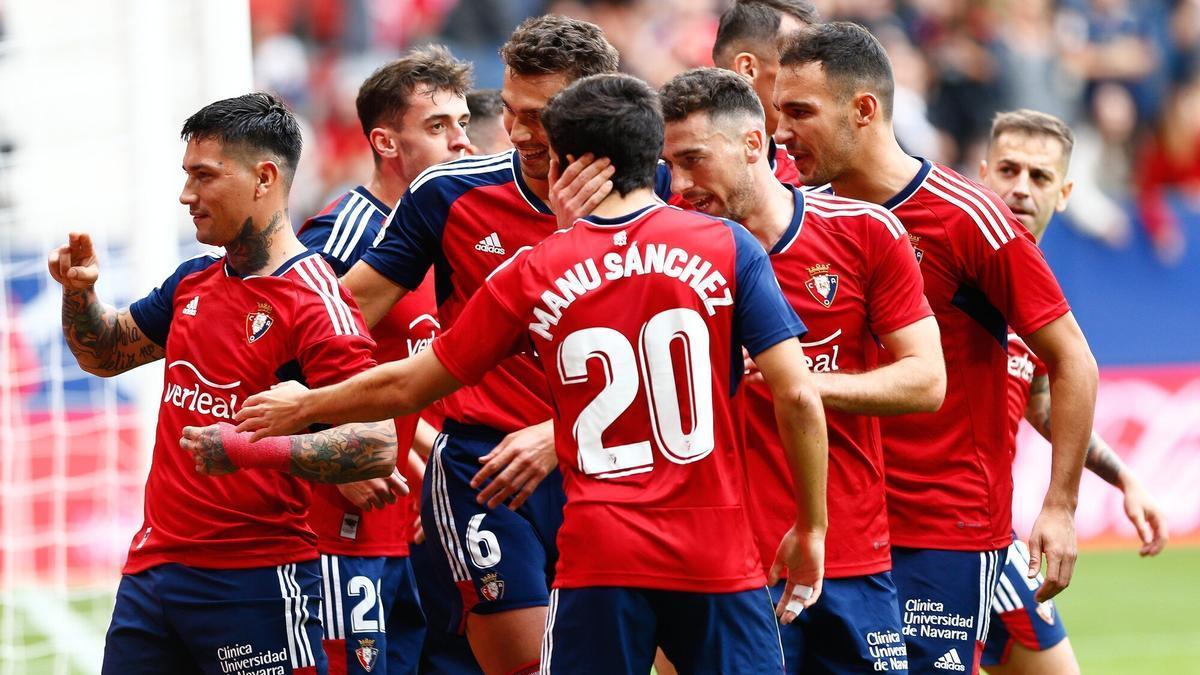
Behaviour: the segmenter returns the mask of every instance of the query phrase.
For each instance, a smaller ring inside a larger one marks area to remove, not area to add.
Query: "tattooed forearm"
[[[64,289],[62,301],[62,321],[64,337],[72,353],[81,367],[87,372],[104,376],[115,375],[162,356],[161,348],[143,336],[127,310],[119,311],[99,301],[94,290]]]
[[[395,430],[391,421],[344,425],[313,434],[293,436],[291,440],[291,474],[319,482],[343,483],[390,475],[395,465],[397,452]]]
[[[1110,484],[1120,488],[1120,475],[1125,468],[1122,461],[1103,439],[1093,432],[1090,439],[1085,460],[1085,467]]]

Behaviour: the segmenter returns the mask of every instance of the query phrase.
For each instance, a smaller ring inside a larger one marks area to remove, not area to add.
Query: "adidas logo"
[[[480,251],[502,255],[507,254],[502,245],[496,232],[493,232],[475,245],[475,249]]]
[[[934,663],[934,667],[940,669],[961,672],[966,672],[966,667],[960,658],[956,648],[952,648],[947,652]]]
[[[182,315],[192,316],[196,316],[197,312],[199,296],[194,296],[188,303],[182,311]]]

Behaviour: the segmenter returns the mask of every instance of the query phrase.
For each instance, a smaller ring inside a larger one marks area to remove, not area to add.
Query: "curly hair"
[[[410,103],[410,97],[421,85],[435,91],[442,90],[452,91],[456,96],[465,96],[472,85],[472,63],[454,58],[445,46],[434,44],[416,49],[376,70],[360,86],[356,101],[357,112],[365,135],[369,135],[371,130],[383,122],[395,119],[404,114]]]
[[[544,15],[527,19],[520,24],[499,52],[504,64],[516,74],[525,76],[562,73],[571,81],[592,75],[618,72],[619,53],[607,40],[599,27],[592,23],[558,15]]]
[[[721,115],[746,114],[761,120],[765,117],[763,107],[754,90],[743,77],[731,71],[718,68],[695,68],[675,76],[660,89],[660,96],[664,119],[668,123],[680,121],[697,112],[706,112],[713,116]]]

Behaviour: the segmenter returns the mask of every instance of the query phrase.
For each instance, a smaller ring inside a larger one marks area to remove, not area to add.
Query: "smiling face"
[[[188,177],[179,200],[188,207],[197,231],[196,238],[202,243],[214,246],[227,246],[237,239],[254,210],[259,177],[255,165],[227,151],[217,138],[193,138],[188,141],[183,160],[183,167]]]
[[[544,180],[549,176],[549,145],[547,135],[540,121],[541,113],[549,99],[568,85],[567,75],[560,73],[533,75],[522,75],[514,73],[511,68],[506,68],[501,93],[503,104],[503,122],[512,143],[519,152],[522,172],[529,178]]]
[[[851,167],[857,144],[852,121],[855,111],[853,98],[842,100],[829,84],[821,64],[814,62],[798,66],[781,68],[776,79],[773,104],[780,112],[778,123],[774,136],[777,143],[786,146],[793,157],[802,182],[806,185],[821,185],[832,182]]]
[[[446,89],[434,90],[424,87],[413,92],[409,106],[394,126],[388,125],[385,129],[394,136],[396,147],[396,158],[401,168],[400,173],[408,183],[429,166],[459,158],[463,155],[469,144],[466,129],[470,116],[465,97]]]
[[[714,216],[740,221],[752,210],[756,194],[749,162],[749,143],[739,124],[739,117],[713,119],[708,112],[696,112],[683,119],[666,124],[663,157],[671,167],[672,191],[680,195],[699,211]],[[759,152],[766,152],[759,142]]]
[[[1019,132],[1005,132],[991,142],[986,161],[980,163],[980,180],[1001,197],[1025,227],[1040,240],[1052,215],[1065,209],[1073,184],[1066,176],[1068,161],[1061,141],[1048,135]]]

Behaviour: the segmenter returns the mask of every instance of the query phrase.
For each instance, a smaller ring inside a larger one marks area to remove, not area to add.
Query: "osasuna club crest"
[[[481,580],[480,591],[484,598],[489,601],[494,601],[502,597],[504,591],[505,585],[504,581],[500,580],[497,573],[490,573],[483,576]]]
[[[835,298],[838,287],[839,278],[837,274],[830,274],[830,264],[822,263],[807,268],[808,272],[812,278],[806,282],[806,287],[816,300],[826,308],[830,307]]]
[[[252,344],[261,338],[269,329],[273,324],[273,318],[270,316],[273,310],[270,304],[264,303],[258,303],[256,311],[247,314],[246,331],[248,342]]]
[[[379,651],[375,646],[375,639],[359,639],[359,646],[355,651],[356,657],[362,668],[367,672],[371,672],[378,661]]]

